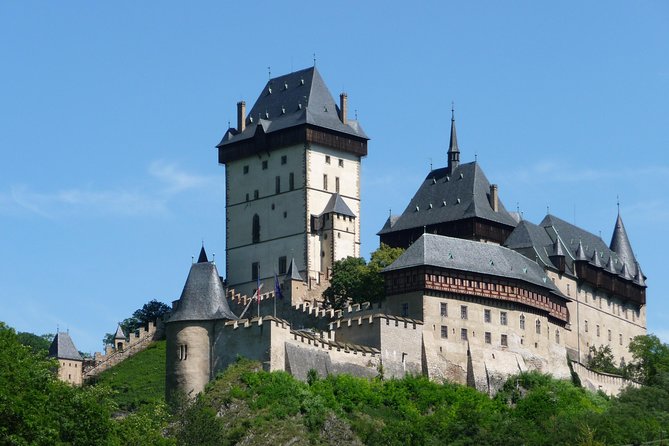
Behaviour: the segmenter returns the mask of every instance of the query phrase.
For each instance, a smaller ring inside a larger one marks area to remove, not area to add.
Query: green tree
[[[400,248],[391,248],[383,243],[380,248],[373,252],[368,264],[364,258],[349,257],[335,262],[333,266],[333,272],[329,287],[324,291],[323,296],[330,306],[334,308],[342,308],[350,303],[377,302],[381,301],[385,295],[385,288],[384,281],[381,271],[395,261],[405,251]]]
[[[153,322],[159,319],[163,319],[170,314],[171,308],[167,305],[154,299],[134,311],[132,316],[123,320],[120,325],[127,337],[142,326],[146,326],[149,322]],[[103,339],[103,345],[113,345],[114,333],[106,333]]]
[[[638,336],[633,339],[629,346],[629,350],[632,354],[634,360],[627,366],[631,377],[646,385],[655,385],[664,383],[669,381],[669,345],[662,343],[658,337],[654,335],[648,335],[644,336]]]
[[[49,348],[54,336],[53,334],[47,334],[39,336],[29,332],[18,332],[17,335],[17,339],[22,345],[30,347],[34,353],[48,353]]]
[[[616,374],[620,374],[620,369],[615,366],[613,354],[609,345],[602,345],[598,348],[591,346],[589,350],[589,356],[588,367],[593,370],[606,373]]]

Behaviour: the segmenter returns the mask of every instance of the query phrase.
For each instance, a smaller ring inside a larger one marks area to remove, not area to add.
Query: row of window
[[[601,334],[600,325],[596,323],[596,336],[600,338]],[[612,330],[608,328],[607,333],[607,337],[609,342],[613,341],[612,340]],[[584,323],[584,332],[587,333],[589,332],[589,325],[587,320],[585,320]],[[619,335],[619,345],[623,346],[623,336],[620,332]],[[631,338],[630,341],[631,343]]]
[[[468,306],[464,305],[460,305],[460,318],[463,320],[468,320]],[[442,317],[448,317],[448,303],[444,302],[440,302],[440,313]],[[500,324],[505,326],[508,325],[508,315],[506,311],[500,311]],[[492,314],[490,309],[484,309],[484,322],[491,323],[492,319]],[[519,317],[519,328],[525,331],[525,315],[521,314]],[[541,322],[538,318],[535,322],[535,329],[537,334],[541,334]]]
[[[290,172],[288,179],[288,191],[291,191],[295,189],[294,173]],[[281,177],[276,175],[275,180],[275,193],[278,194],[282,192],[281,183]],[[253,193],[253,199],[255,200],[260,198],[259,191],[257,188]],[[250,194],[246,193],[245,201],[250,201]],[[338,187],[338,180],[337,185]]]
[[[280,256],[278,259],[278,274],[281,275],[285,274],[287,271],[287,256]],[[258,280],[259,276],[260,264],[259,262],[253,262],[251,266],[252,270],[252,280],[254,281]]]
[[[327,174],[323,174],[323,189],[328,192],[328,176]],[[339,177],[335,177],[335,192],[338,193],[340,192],[340,179]]]
[[[268,169],[268,160],[263,160],[261,163],[262,170],[264,170]],[[248,174],[250,170],[250,166],[248,165],[244,165],[243,168],[243,173],[244,175]],[[281,165],[283,165],[287,164],[287,155],[282,155],[281,158]]]
[[[629,319],[629,315],[631,314],[632,321],[635,321],[640,314],[638,310],[634,309],[629,309],[623,304],[618,303],[613,301],[613,299],[609,297],[601,297],[597,298],[597,296],[593,294],[592,297],[593,303],[598,303],[598,308],[602,309],[602,302],[605,298],[607,303],[607,307],[611,312],[612,314],[620,316],[623,315],[625,319]],[[584,295],[584,299],[585,303],[588,303],[588,291],[583,291]]]
[[[327,164],[331,164],[331,158],[329,155],[325,155],[325,163]],[[342,159],[338,159],[338,163],[339,167],[344,167],[344,160]]]
[[[464,328],[460,328],[460,340],[464,341],[468,341],[468,329]],[[508,346],[508,334],[500,334],[500,345],[504,346],[504,347]],[[448,326],[442,325],[441,328],[441,338],[448,339]],[[484,339],[486,344],[492,344],[492,336],[491,332],[484,332]],[[559,330],[555,330],[555,341],[558,345],[560,342],[560,334]],[[535,342],[535,348],[537,345]],[[455,332],[455,328],[453,331]]]

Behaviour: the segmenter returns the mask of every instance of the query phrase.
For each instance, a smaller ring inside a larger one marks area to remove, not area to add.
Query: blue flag
[[[278,297],[279,299],[283,299],[283,296],[278,279],[276,272],[275,273],[275,298]]]

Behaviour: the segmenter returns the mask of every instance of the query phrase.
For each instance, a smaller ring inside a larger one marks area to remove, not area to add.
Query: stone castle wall
[[[624,388],[630,386],[635,388],[639,388],[640,384],[624,378],[620,376],[611,374],[597,372],[589,369],[583,365],[577,362],[571,362],[571,368],[578,374],[582,386],[587,389],[593,391],[601,391],[612,396],[618,395]]]

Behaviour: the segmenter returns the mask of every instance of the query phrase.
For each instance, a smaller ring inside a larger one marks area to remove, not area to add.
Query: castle
[[[378,234],[382,243],[407,249],[384,273],[386,296],[380,304],[353,305],[343,310],[324,309],[321,295],[331,277],[333,262],[360,253],[360,159],[367,154],[367,137],[358,122],[347,117],[347,95],[343,92],[337,105],[318,72],[314,67],[270,79],[247,115],[244,101],[237,104],[237,127],[228,129],[218,147],[218,160],[226,169],[226,246],[225,281],[203,247],[197,262],[193,263],[180,299],[174,302],[172,315],[165,325],[167,342],[166,391],[193,395],[201,391],[213,377],[240,356],[258,360],[266,370],[284,370],[303,380],[312,368],[320,374],[349,373],[359,376],[401,377],[408,373],[467,384],[492,395],[510,374],[535,369],[568,379],[572,367],[586,385],[613,393],[624,383],[620,378],[593,373],[585,368],[590,346],[609,345],[618,363],[624,361],[630,339],[646,333],[645,278],[633,251],[620,215],[616,219],[611,243],[550,214],[538,226],[505,209],[496,184],[491,185],[477,162],[461,163],[454,117],[446,167],[430,171],[402,215],[390,216]]]

